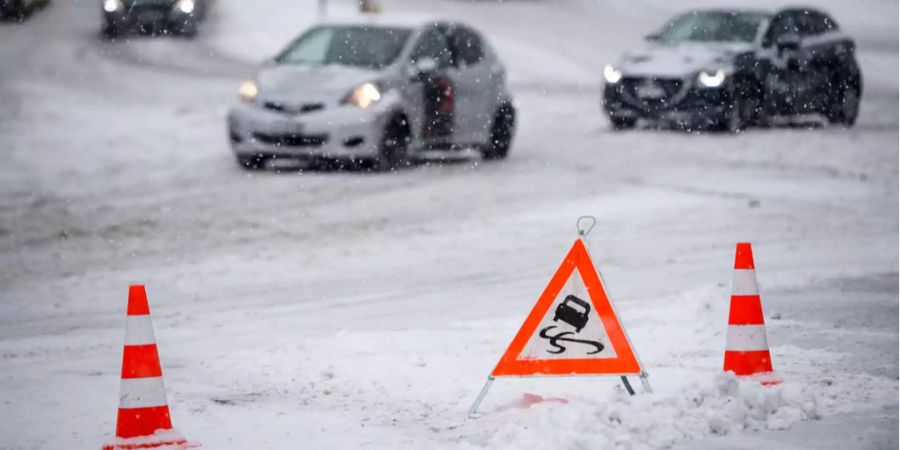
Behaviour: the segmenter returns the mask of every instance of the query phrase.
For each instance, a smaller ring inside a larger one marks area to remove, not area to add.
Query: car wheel
[[[101,36],[106,39],[113,39],[119,36],[119,29],[114,25],[110,23],[105,23],[101,30]]]
[[[761,114],[762,108],[760,99],[756,98],[744,98],[740,103],[740,107],[742,122],[743,128],[761,126],[762,122]]]
[[[637,118],[621,117],[610,117],[609,119],[612,129],[616,131],[620,131],[632,129],[636,126],[637,122]]]
[[[255,171],[265,169],[268,158],[262,155],[258,154],[248,155],[244,155],[238,154],[236,156],[236,160],[239,166],[244,169],[250,171]]]
[[[489,160],[495,160],[507,158],[514,135],[515,129],[515,111],[511,104],[504,104],[498,108],[494,115],[492,122],[490,136],[490,141],[483,147],[481,152],[484,159]]]
[[[839,99],[831,105],[828,115],[829,122],[835,124],[840,124],[849,127],[854,125],[858,116],[860,99],[858,89],[854,87],[849,87],[844,89]]]
[[[408,161],[408,156],[407,154],[410,138],[408,123],[405,118],[395,118],[386,126],[379,149],[379,153],[374,162],[374,169],[380,172],[395,171]]]
[[[0,16],[18,21],[22,21],[25,17],[27,12],[21,0],[12,0],[7,2],[4,10],[2,5],[0,7]]]
[[[198,30],[198,24],[195,22],[187,22],[182,24],[175,29],[175,33],[177,36],[189,39],[196,37]]]
[[[737,133],[744,127],[743,104],[736,99],[730,106],[726,112],[724,117],[720,118],[719,122],[715,128],[719,131],[727,133]]]

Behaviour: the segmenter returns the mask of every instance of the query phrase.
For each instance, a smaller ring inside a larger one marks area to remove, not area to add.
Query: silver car
[[[263,168],[268,160],[278,158],[347,160],[369,162],[378,170],[392,170],[405,163],[414,152],[477,148],[487,160],[507,157],[514,134],[515,110],[506,84],[505,69],[481,34],[464,24],[436,21],[412,24],[390,24],[379,22],[322,24],[309,29],[261,68],[255,80],[244,82],[240,88],[241,102],[229,112],[228,123],[232,149],[240,166],[250,170]]]

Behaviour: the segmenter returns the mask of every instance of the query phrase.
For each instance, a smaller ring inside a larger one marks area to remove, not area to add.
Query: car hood
[[[727,68],[731,66],[736,55],[752,50],[752,45],[744,43],[686,43],[674,45],[654,44],[647,44],[644,48],[624,54],[616,67],[626,76],[683,77],[689,76],[703,70],[714,70],[720,68]]]
[[[260,72],[257,79],[260,99],[287,103],[320,102],[332,103],[340,100],[352,89],[363,83],[375,81],[379,72],[361,68],[337,65],[303,65],[285,64],[269,66]]]

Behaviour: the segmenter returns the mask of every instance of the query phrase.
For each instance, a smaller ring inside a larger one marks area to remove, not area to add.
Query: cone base
[[[741,381],[754,381],[759,383],[764,386],[774,386],[779,384],[783,382],[784,378],[776,372],[766,372],[762,373],[758,373],[750,375],[737,375],[736,378]]]
[[[177,439],[179,440],[167,441],[162,441],[150,443],[123,443],[125,442],[103,445],[102,450],[128,450],[151,449],[180,450],[184,450],[191,447],[185,439]]]
[[[150,435],[128,438],[116,437],[114,441],[106,444],[101,448],[104,450],[134,450],[153,449],[176,450],[183,450],[193,448],[199,445],[195,443],[190,443],[177,431],[173,429],[160,429]]]
[[[726,350],[723,367],[725,371],[729,371],[733,372],[738,376],[748,376],[773,372],[771,357],[769,350],[749,351],[742,351]]]

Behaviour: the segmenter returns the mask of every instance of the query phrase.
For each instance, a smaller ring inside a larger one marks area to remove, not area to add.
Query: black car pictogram
[[[554,322],[560,320],[576,328],[576,332],[580,332],[587,322],[589,313],[591,309],[589,303],[573,295],[569,295],[557,307],[553,318]]]

